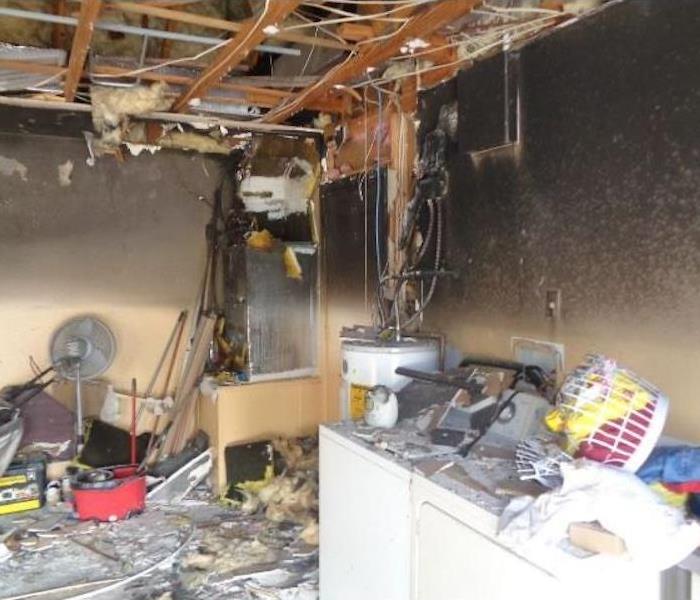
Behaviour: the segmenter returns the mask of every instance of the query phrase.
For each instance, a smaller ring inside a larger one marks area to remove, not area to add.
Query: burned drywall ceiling
[[[90,113],[60,110],[50,110],[22,107],[13,107],[1,106],[0,111],[0,133],[8,133],[31,134],[49,136],[83,138],[82,131],[92,131],[92,123]]]

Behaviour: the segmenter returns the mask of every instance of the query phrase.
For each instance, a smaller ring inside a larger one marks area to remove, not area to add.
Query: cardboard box
[[[620,556],[626,553],[626,547],[623,539],[603,528],[596,522],[581,522],[571,524],[568,531],[569,539],[573,545],[585,550],[598,554],[604,554]]]

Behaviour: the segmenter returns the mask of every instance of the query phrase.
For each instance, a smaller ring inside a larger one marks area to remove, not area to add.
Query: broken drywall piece
[[[164,148],[170,148],[203,153],[213,153],[227,155],[231,153],[236,143],[236,138],[216,138],[211,135],[188,131],[184,131],[179,124],[171,124],[160,126],[161,132],[155,139],[148,136],[146,125],[142,122],[134,122],[127,125],[120,133],[120,141],[126,145],[132,155],[137,156],[146,150],[152,154]]]
[[[94,134],[90,131],[82,131],[86,142],[86,146],[88,151],[88,158],[86,158],[86,164],[91,167],[94,167],[95,163],[94,140]]]
[[[279,176],[255,175],[248,175],[243,178],[240,184],[240,193],[247,211],[255,213],[267,213],[268,219],[277,220],[283,219],[294,213],[306,213],[308,209],[308,202],[315,187],[317,178],[313,167],[309,161],[295,157],[290,161],[283,175]],[[294,178],[291,174],[297,167],[303,174]]]
[[[59,164],[57,168],[58,172],[58,179],[60,187],[66,187],[71,185],[71,176],[73,171],[74,165],[73,161],[67,160],[65,163]]]
[[[18,160],[0,155],[0,174],[11,177],[17,173],[22,181],[28,181],[27,176],[28,170],[26,166]]]
[[[125,144],[130,152],[133,156],[138,156],[145,151],[150,152],[152,155],[161,150],[161,147],[156,145],[126,142]]]
[[[213,465],[212,450],[207,450],[190,461],[155,487],[146,495],[149,502],[160,503],[176,503],[181,501],[198,485],[209,475]]]

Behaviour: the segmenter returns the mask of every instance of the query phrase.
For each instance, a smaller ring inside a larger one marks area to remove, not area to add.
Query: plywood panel
[[[199,406],[199,427],[208,432],[216,449],[216,484],[222,492],[226,484],[224,453],[225,447],[231,444],[272,438],[276,436],[294,436],[315,434],[323,413],[323,387],[321,378],[308,378],[256,383],[221,388],[217,401],[200,397]]]

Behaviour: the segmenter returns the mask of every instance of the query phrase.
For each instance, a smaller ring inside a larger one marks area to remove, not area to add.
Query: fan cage
[[[559,414],[568,443],[568,451],[578,457],[583,457],[634,472],[643,464],[659,438],[667,415],[668,399],[655,386],[631,371],[618,365],[615,360],[597,354],[587,356],[585,361],[568,376],[561,388],[557,399]]]
[[[52,362],[60,376],[69,380],[76,380],[76,368],[66,366],[65,358],[72,358],[71,345],[77,340],[83,340],[89,352],[80,361],[80,379],[90,379],[101,375],[110,367],[116,352],[116,340],[112,332],[107,325],[100,320],[92,316],[87,315],[74,318],[61,325],[56,331],[50,343],[50,354]]]

